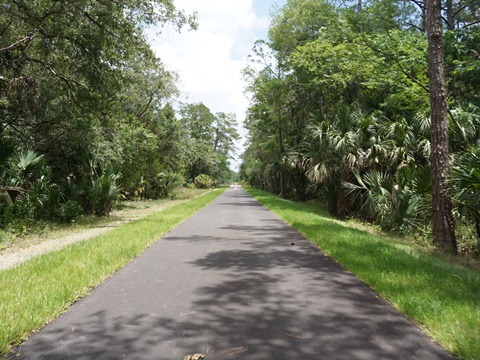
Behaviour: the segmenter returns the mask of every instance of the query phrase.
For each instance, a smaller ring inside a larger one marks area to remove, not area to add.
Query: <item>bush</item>
[[[1,203],[0,201],[0,228],[5,228],[11,223],[12,223],[15,218],[15,216],[13,212],[14,208],[15,207],[11,204],[7,203]]]
[[[117,180],[119,176],[115,174],[111,174],[109,175],[101,175],[96,179],[92,180],[87,189],[87,195],[90,206],[90,210],[98,216],[105,216],[110,213],[116,200],[117,200],[119,193],[119,188],[117,185]]]
[[[33,222],[36,217],[35,214],[36,213],[34,200],[27,193],[26,195],[22,195],[16,198],[13,209],[13,213],[16,221],[28,221]]]
[[[152,193],[149,197],[156,198],[163,198],[161,199],[172,197],[176,188],[180,186],[183,182],[183,178],[180,174],[171,172],[162,172],[157,174],[152,181]]]
[[[215,185],[215,181],[209,176],[205,174],[200,174],[202,175],[197,176],[194,181],[196,187],[200,189],[206,189],[213,188]]]
[[[65,203],[60,205],[59,212],[59,216],[61,221],[66,222],[66,223],[73,222],[79,218],[83,213],[84,210],[82,206],[77,202],[72,200],[69,200]]]

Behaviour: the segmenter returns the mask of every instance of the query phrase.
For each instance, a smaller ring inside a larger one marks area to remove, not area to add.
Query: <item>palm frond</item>
[[[25,149],[27,150],[22,150],[17,156],[17,160],[16,167],[21,170],[26,170],[29,166],[33,166],[40,163],[43,159],[44,157],[43,155],[39,155],[36,151],[29,149]]]

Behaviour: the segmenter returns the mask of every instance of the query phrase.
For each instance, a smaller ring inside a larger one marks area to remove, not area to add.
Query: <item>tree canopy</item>
[[[177,10],[172,0],[80,0],[76,1],[50,0],[10,0],[0,4],[0,209],[0,228],[21,227],[30,221],[42,219],[72,220],[84,213],[108,214],[115,198],[152,198],[169,196],[173,188],[186,183],[202,173],[216,181],[224,181],[230,176],[229,161],[234,153],[233,143],[237,138],[235,117],[231,114],[212,114],[204,104],[185,104],[176,110],[171,104],[177,93],[177,74],[167,68],[152,50],[144,34],[145,28],[152,25],[172,26],[179,30],[196,28],[196,15]]]

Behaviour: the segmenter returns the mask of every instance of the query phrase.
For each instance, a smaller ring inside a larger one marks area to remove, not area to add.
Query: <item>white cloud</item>
[[[171,29],[163,29],[161,34],[155,35],[158,29],[149,29],[148,36],[153,48],[156,53],[169,68],[178,72],[181,80],[179,86],[182,92],[181,101],[194,102],[203,102],[213,113],[220,112],[235,113],[240,124],[239,131],[243,134],[242,125],[248,101],[244,94],[244,83],[241,77],[241,72],[248,64],[247,57],[250,53],[255,41],[260,38],[265,38],[269,23],[269,19],[255,14],[252,0],[175,0],[176,7],[190,13],[197,10],[199,27],[197,31],[189,31],[183,30],[180,34]]]

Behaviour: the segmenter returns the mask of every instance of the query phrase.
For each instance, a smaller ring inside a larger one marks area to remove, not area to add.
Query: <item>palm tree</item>
[[[324,119],[311,128],[311,140],[306,142],[300,151],[301,157],[301,165],[310,180],[323,185],[324,189],[323,195],[328,204],[330,211],[335,215],[341,218],[346,217],[352,210],[351,197],[342,184],[349,181],[352,175],[352,170],[362,168],[370,158],[376,156],[379,151],[373,147],[379,142],[376,136],[375,114],[365,114],[361,111],[347,106],[339,106],[332,119]]]

